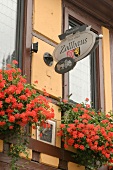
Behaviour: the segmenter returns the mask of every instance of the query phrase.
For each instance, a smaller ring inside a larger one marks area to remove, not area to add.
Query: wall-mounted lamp
[[[34,43],[32,43],[31,51],[37,53],[38,49],[38,42]]]

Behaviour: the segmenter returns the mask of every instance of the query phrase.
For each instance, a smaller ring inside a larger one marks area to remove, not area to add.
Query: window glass
[[[69,73],[69,94],[72,94],[70,98],[72,100],[78,103],[84,101],[87,96],[90,100],[91,102],[91,83],[90,79],[91,81],[90,72],[90,56],[87,56],[87,57],[83,59],[78,62],[77,63],[73,70],[72,69]]]
[[[10,63],[11,59],[14,55],[15,49],[16,30],[16,26],[17,12],[17,0],[0,0],[0,68],[1,68],[5,67],[7,63]]]
[[[78,103],[81,102],[82,102],[86,99],[84,98],[89,98],[89,103],[91,100],[91,78],[90,69],[91,71],[90,60],[91,56],[90,55],[85,58],[79,61],[74,68],[74,69],[69,72],[69,91],[70,99]],[[79,25],[79,24],[70,19],[69,22],[69,29],[75,27]]]

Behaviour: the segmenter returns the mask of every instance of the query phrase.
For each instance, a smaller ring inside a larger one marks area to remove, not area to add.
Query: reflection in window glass
[[[90,64],[90,60],[91,56],[90,55],[88,56],[87,57],[83,59],[78,62],[77,63],[73,70],[69,71],[69,95],[71,95],[70,99],[78,103],[80,102],[84,102],[85,98],[89,98],[89,103],[91,100],[91,79],[90,68],[91,70]],[[79,26],[79,24],[78,24],[72,20],[70,18],[69,23],[69,29],[73,27]]]
[[[0,0],[0,68],[3,68],[4,65],[4,68],[6,64],[9,63],[10,63],[11,59],[14,55],[15,47],[16,28],[16,24],[17,8],[17,0]]]
[[[77,63],[73,70],[72,69],[69,73],[69,94],[72,94],[70,98],[72,100],[78,103],[84,101],[87,96],[90,100],[91,102],[91,84],[90,79],[91,81],[90,74],[90,56],[87,56],[87,57],[83,59],[78,62]]]

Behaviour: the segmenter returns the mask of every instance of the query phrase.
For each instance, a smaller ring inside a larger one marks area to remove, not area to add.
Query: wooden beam
[[[29,142],[29,146],[28,147],[34,151],[38,153],[41,152],[39,153],[43,153],[51,156],[56,157],[62,160],[69,162],[69,161],[72,162],[79,164],[80,164],[80,161],[78,161],[74,158],[72,157],[73,153],[64,149],[65,148],[60,148],[46,143],[30,138]]]
[[[111,0],[101,0],[101,2],[104,2],[110,6],[110,8],[113,8],[113,1]]]
[[[27,170],[25,169],[30,170],[56,170],[58,169],[47,165],[46,165],[36,162],[31,161],[24,159],[19,159],[19,162],[18,160],[17,164],[20,168],[22,170]],[[9,169],[10,165],[9,167],[11,159],[9,156],[6,155],[8,154],[0,153],[0,170],[3,170],[5,166],[5,170],[9,170],[10,168]]]
[[[81,1],[77,0],[76,1],[74,0],[67,0],[67,3],[68,1],[71,5],[71,3],[80,9],[86,12],[92,16],[97,19],[101,22],[101,25],[106,26],[106,27],[111,28],[113,29],[113,21],[112,23],[113,17],[113,2],[109,0],[110,1],[106,0],[91,0],[93,1],[89,0],[84,0],[86,1],[82,0]]]

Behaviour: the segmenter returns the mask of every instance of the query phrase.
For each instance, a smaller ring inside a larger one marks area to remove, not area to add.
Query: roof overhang
[[[109,28],[113,28],[113,0],[66,0],[71,3],[72,3],[72,4],[77,6],[84,11],[88,13],[99,20],[100,20],[101,23],[103,24],[100,24]]]

